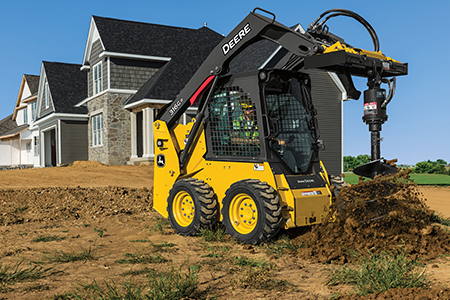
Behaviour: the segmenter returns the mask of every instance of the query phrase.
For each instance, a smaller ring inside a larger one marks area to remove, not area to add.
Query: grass
[[[40,266],[32,266],[31,264],[27,267],[23,266],[24,260],[18,262],[11,266],[4,266],[0,261],[0,291],[7,284],[13,284],[17,282],[30,281],[37,280],[58,273],[56,272],[51,272],[52,268],[44,268]]]
[[[286,280],[280,280],[272,278],[273,276],[273,270],[266,268],[260,268],[250,267],[246,268],[242,275],[237,279],[232,280],[231,283],[236,287],[246,288],[250,288],[262,290],[272,290],[276,289],[282,291],[294,286]]]
[[[265,269],[269,270],[274,269],[274,267],[273,263],[264,261],[263,259],[258,259],[260,260],[237,256],[234,259],[234,263],[239,266],[244,267],[249,267],[254,268]]]
[[[52,262],[63,263],[79,261],[97,260],[99,258],[94,255],[95,250],[90,249],[84,249],[83,248],[81,252],[74,252],[76,251],[69,252],[65,252],[61,250],[61,251],[50,254],[44,256],[45,260]]]
[[[139,252],[137,253],[127,253],[123,255],[127,258],[123,259],[116,260],[117,263],[122,264],[135,264],[156,263],[163,263],[169,261],[163,257],[158,253],[142,254]]]
[[[220,223],[213,228],[203,228],[201,229],[199,234],[202,239],[206,242],[223,242],[228,236],[226,233],[225,229]]]
[[[165,300],[188,299],[194,298],[198,285],[198,273],[199,269],[196,265],[188,268],[187,273],[182,274],[181,269],[177,270],[172,267],[171,271],[162,273],[152,272],[148,272],[147,283],[143,284],[139,284],[131,282],[124,282],[119,286],[112,281],[100,285],[94,280],[93,284],[85,285],[80,285],[75,293],[67,293],[59,295],[55,295],[53,299],[100,299],[105,300],[128,299],[142,299]]]
[[[291,251],[295,251],[301,248],[303,248],[306,246],[302,243],[294,244],[291,239],[287,236],[282,236],[281,238],[275,241],[269,243],[262,246],[266,251],[268,253],[274,255],[276,259],[280,258],[281,257],[287,253]]]
[[[442,225],[449,226],[450,228],[450,218],[446,218],[438,214],[434,213],[431,216],[431,221]]]
[[[107,231],[107,230],[101,227],[99,228],[94,228],[94,231],[98,233],[96,234],[100,237],[103,237],[105,232]]]
[[[22,213],[28,209],[28,205],[24,205],[26,206],[19,206],[12,212],[17,213]]]
[[[57,235],[51,235],[47,236],[41,236],[36,238],[31,241],[34,242],[47,242],[56,241],[60,241],[65,239],[65,237],[60,237]]]
[[[170,223],[170,222],[168,219],[160,217],[154,217],[154,219],[156,223],[150,228],[151,230],[152,231],[162,235],[166,235],[173,234],[167,230],[171,228]]]
[[[331,269],[327,269],[331,277],[327,284],[330,285],[347,284],[354,285],[357,293],[364,296],[377,292],[381,292],[395,288],[412,288],[416,287],[427,288],[429,284],[425,274],[425,269],[421,270],[422,265],[417,262],[410,259],[405,253],[400,251],[386,252],[375,254],[367,250],[366,256],[363,252],[349,251],[356,263],[356,266],[347,266]]]
[[[410,178],[415,182],[420,185],[450,185],[450,176],[448,175],[436,174],[418,174],[410,173]],[[359,176],[352,173],[345,173],[345,181],[346,181],[351,184],[357,184],[359,180]]]

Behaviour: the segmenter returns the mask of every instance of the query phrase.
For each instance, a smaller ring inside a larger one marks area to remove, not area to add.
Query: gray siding
[[[61,121],[61,164],[68,164],[72,163],[77,160],[88,160],[88,121]]]
[[[103,48],[101,44],[100,40],[95,40],[97,41],[93,42],[90,56],[89,61],[90,68],[88,77],[88,97],[93,96],[93,67],[102,60],[102,70],[103,90],[107,89],[107,81],[108,83],[107,74],[107,65],[106,60],[99,58],[99,54],[103,52]]]
[[[144,61],[125,59],[114,58],[110,58],[110,87],[114,89],[119,89],[138,90],[151,77],[162,67],[163,63],[155,62]]]
[[[315,71],[307,71],[310,75],[312,84],[312,97],[314,105],[318,113],[318,119],[320,134],[320,139],[322,139],[325,145],[325,150],[319,152],[320,158],[323,162],[329,174],[338,175],[343,172],[342,169],[342,142],[342,95],[337,86],[326,72],[314,70]]]
[[[40,107],[40,113],[38,117],[40,117],[45,116],[54,111],[53,103],[50,89],[49,90],[50,97],[49,100],[49,106],[50,107],[46,108],[46,94],[45,81],[44,83],[44,87],[42,95],[42,99]]]

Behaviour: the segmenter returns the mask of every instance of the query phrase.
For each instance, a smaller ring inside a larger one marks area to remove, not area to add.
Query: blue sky
[[[383,138],[381,153],[387,159],[398,158],[401,164],[413,164],[419,161],[443,159],[450,163],[450,120],[449,116],[450,98],[448,90],[450,61],[446,54],[450,48],[449,21],[450,2],[433,0],[427,1],[332,1],[328,0],[316,1],[174,1],[170,0],[160,1],[99,1],[10,1],[2,0],[0,4],[0,52],[2,59],[0,74],[0,120],[13,112],[23,74],[39,74],[42,60],[72,63],[81,63],[87,37],[91,15],[199,29],[206,22],[209,28],[226,35],[256,6],[275,12],[278,21],[286,25],[301,24],[305,27],[324,11],[333,8],[343,8],[355,11],[371,23],[379,37],[381,51],[394,59],[409,63],[409,75],[398,78],[396,95],[388,107],[388,121],[384,124],[381,134]],[[344,155],[370,154],[370,134],[367,127],[362,121],[362,99],[344,103]],[[330,31],[341,36],[352,45],[371,50],[373,46],[370,38],[361,25],[348,18],[342,17],[329,20]],[[362,91],[366,89],[364,80],[356,80],[357,88]]]

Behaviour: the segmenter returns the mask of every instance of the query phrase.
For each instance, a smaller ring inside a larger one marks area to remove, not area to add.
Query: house
[[[34,157],[34,142],[30,131],[29,130],[29,124],[36,118],[36,106],[39,80],[39,76],[34,75],[24,74],[21,83],[13,114],[0,121],[0,166],[32,166]]]
[[[34,167],[41,167],[69,164],[76,160],[88,160],[88,133],[87,129],[88,119],[87,111],[86,107],[76,107],[75,104],[86,98],[87,92],[87,77],[85,72],[80,71],[81,65],[64,63],[42,61],[36,107],[36,119],[31,125],[30,130],[35,146],[35,154]]]
[[[89,160],[94,160],[107,164],[144,163],[153,160],[153,140],[152,123],[158,109],[172,100],[178,93],[214,47],[222,40],[222,36],[206,27],[191,29],[92,16],[81,69],[87,73],[88,91],[87,97],[78,103],[78,107],[87,107],[89,116],[88,131]]]

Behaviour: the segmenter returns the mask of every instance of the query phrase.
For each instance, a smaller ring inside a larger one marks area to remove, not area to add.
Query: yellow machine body
[[[168,129],[165,122],[158,120],[153,123],[155,141],[164,141],[164,145],[161,147],[155,143],[154,191],[153,208],[163,216],[168,218],[167,201],[171,188],[177,180],[188,178],[195,178],[203,181],[212,187],[217,197],[220,213],[222,206],[222,200],[225,196],[225,192],[229,189],[232,184],[245,179],[257,179],[268,184],[276,190],[280,198],[280,203],[285,229],[320,223],[328,216],[332,197],[326,172],[324,166],[321,175],[327,183],[325,187],[317,188],[291,189],[284,174],[274,175],[268,162],[260,163],[221,161],[208,161],[203,158],[206,151],[206,146],[204,130],[200,130],[184,171],[180,170],[179,161],[177,153],[183,150],[185,142],[195,122],[191,122],[186,125],[177,124],[171,134]],[[164,156],[165,166],[158,166],[158,157]],[[220,222],[224,217],[219,213],[217,217]]]

